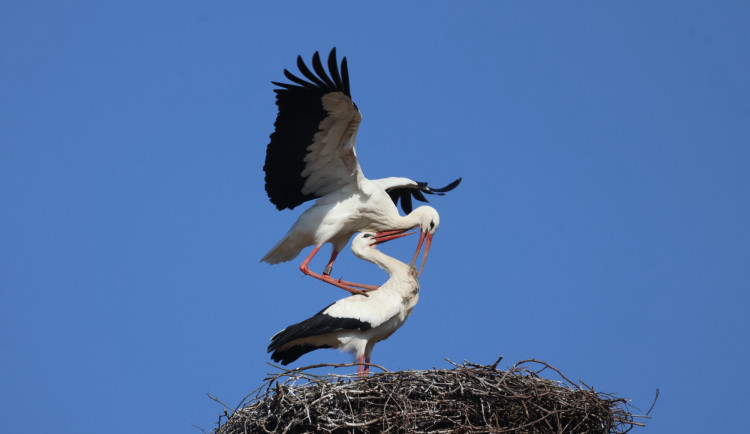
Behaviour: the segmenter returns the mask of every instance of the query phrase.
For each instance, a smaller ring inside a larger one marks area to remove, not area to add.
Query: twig
[[[233,410],[233,409],[218,399],[219,398],[214,397],[208,393],[205,394],[211,399],[215,401],[225,407],[226,409],[234,411]]]

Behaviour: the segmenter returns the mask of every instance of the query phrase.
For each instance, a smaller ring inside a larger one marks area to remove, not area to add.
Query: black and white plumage
[[[340,70],[334,47],[328,58],[326,71],[317,52],[312,56],[313,73],[299,56],[297,65],[304,79],[284,70],[284,74],[291,84],[274,82],[280,89],[275,89],[279,111],[267,150],[264,168],[266,191],[271,202],[280,210],[293,208],[309,200],[317,199],[313,206],[300,216],[284,238],[261,259],[271,264],[293,260],[307,246],[316,246],[299,268],[305,273],[354,293],[377,288],[371,285],[364,285],[332,279],[329,275],[336,257],[354,233],[364,230],[378,231],[402,231],[417,227],[421,228],[422,234],[415,253],[413,264],[425,238],[428,245],[439,223],[436,211],[427,205],[412,210],[412,198],[427,203],[426,194],[442,195],[460,184],[460,178],[443,188],[431,188],[426,183],[398,177],[369,180],[364,176],[356,155],[356,135],[361,119],[361,114],[351,98],[346,58],[342,58]],[[311,272],[307,265],[324,243],[331,243],[333,247],[331,258],[322,275]],[[397,206],[399,200],[407,216],[400,216]],[[425,247],[423,265],[429,248]]]
[[[353,295],[335,302],[305,321],[289,326],[272,337],[268,352],[273,352],[272,359],[285,365],[294,361],[304,354],[320,348],[337,348],[351,353],[361,363],[369,363],[373,348],[376,343],[387,338],[404,324],[418,300],[419,286],[417,272],[415,268],[377,250],[376,245],[385,241],[403,236],[399,234],[380,236],[373,232],[364,232],[357,235],[352,242],[352,249],[355,255],[363,259],[376,264],[387,272],[390,277],[378,290],[364,295]],[[368,372],[370,368],[364,367],[364,373]],[[357,372],[362,373],[362,364]]]

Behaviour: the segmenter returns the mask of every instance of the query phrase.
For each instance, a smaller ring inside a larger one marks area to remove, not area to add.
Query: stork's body
[[[282,88],[276,90],[279,112],[267,151],[264,169],[266,173],[266,190],[271,201],[280,210],[287,208],[292,209],[308,200],[317,199],[314,205],[299,217],[288,233],[262,260],[272,264],[293,260],[305,247],[315,246],[300,267],[303,272],[354,293],[377,287],[336,280],[329,276],[336,257],[354,233],[364,230],[381,231],[401,231],[420,226],[422,233],[415,257],[421,248],[422,238],[426,238],[429,243],[438,225],[437,212],[428,206],[412,211],[412,197],[426,203],[425,193],[441,195],[458,185],[460,178],[444,188],[434,189],[421,182],[396,177],[370,180],[364,176],[356,155],[356,134],[362,116],[350,96],[347,65],[344,57],[339,71],[334,49],[328,58],[329,78],[317,52],[313,57],[313,74],[299,56],[297,64],[305,79],[299,78],[285,70],[285,76],[296,84],[274,83]],[[330,261],[322,275],[310,272],[308,264],[324,243],[331,243],[333,247]],[[399,200],[407,216],[401,216],[396,205]]]
[[[384,254],[376,249],[375,245],[394,236],[377,236],[372,232],[364,232],[356,236],[352,242],[352,251],[360,258],[376,264],[387,272],[391,278],[378,289],[367,296],[357,294],[339,300],[305,321],[289,326],[272,337],[268,352],[273,352],[272,359],[285,365],[294,361],[307,352],[322,348],[337,348],[342,351],[350,352],[361,363],[369,363],[372,350],[376,343],[387,338],[404,324],[418,300],[419,285],[416,268]],[[369,372],[369,366],[365,366],[364,373]],[[357,372],[362,373],[362,364]]]
[[[406,216],[400,216],[393,203],[384,191],[375,191],[366,202],[359,193],[348,188],[323,197],[301,215],[282,240],[264,256],[263,260],[272,264],[288,261],[296,258],[303,249],[309,246],[316,246],[300,267],[305,274],[314,274],[306,266],[324,243],[331,243],[333,247],[332,259],[329,263],[324,276],[329,274],[335,258],[355,233],[361,230],[377,232],[399,232],[420,226],[430,238],[435,232],[439,224],[439,216],[434,208],[427,206],[419,207]],[[425,257],[429,249],[425,248]],[[362,284],[362,288],[371,289]]]

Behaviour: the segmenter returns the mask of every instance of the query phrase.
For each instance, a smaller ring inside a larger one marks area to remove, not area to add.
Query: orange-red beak
[[[419,272],[419,277],[422,274],[431,245],[433,237],[433,234],[428,234],[424,232],[420,232],[420,237],[417,248],[414,255],[411,265],[414,266],[418,255],[422,247],[423,241],[425,248],[423,254],[422,261]]]
[[[394,230],[392,231],[384,231],[376,233],[375,239],[375,245],[381,244],[386,242],[413,234],[415,232],[406,232],[409,230]]]

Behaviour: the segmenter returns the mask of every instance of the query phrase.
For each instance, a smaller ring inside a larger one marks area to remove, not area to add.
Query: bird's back
[[[340,300],[330,305],[313,316],[299,323],[289,326],[272,337],[268,350],[273,360],[285,365],[294,361],[307,352],[323,348],[335,348],[355,354],[363,352],[366,346],[387,338],[403,325],[418,300],[418,284],[415,274],[411,285],[406,285],[402,282],[398,283],[392,278],[375,291],[369,293],[367,297],[360,295],[354,295]]]

